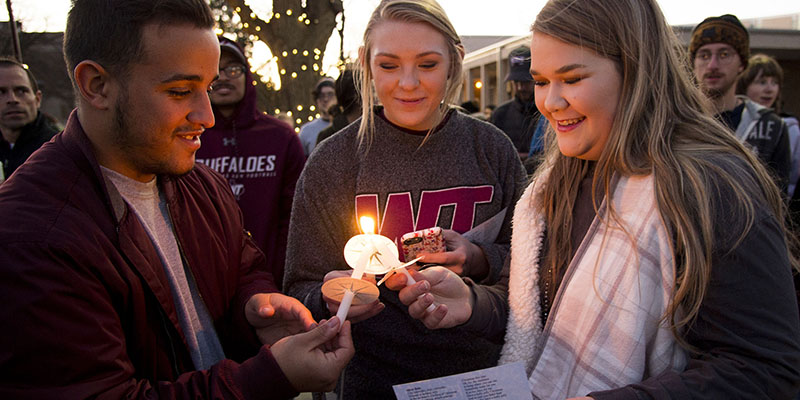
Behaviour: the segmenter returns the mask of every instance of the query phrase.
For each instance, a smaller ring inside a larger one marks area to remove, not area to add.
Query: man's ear
[[[84,60],[77,65],[73,72],[75,81],[82,98],[86,102],[90,105],[98,109],[108,109],[116,100],[116,85],[113,83],[109,73],[102,65],[90,60]]]
[[[39,90],[37,90],[34,94],[36,106],[37,111],[40,108],[41,104],[42,96],[42,92]]]

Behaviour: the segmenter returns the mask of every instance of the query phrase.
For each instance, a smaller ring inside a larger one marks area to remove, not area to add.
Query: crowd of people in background
[[[321,77],[311,94],[318,117],[294,129],[294,121],[259,111],[250,63],[241,45],[214,32],[214,17],[204,0],[73,0],[62,46],[77,102],[64,127],[40,110],[43,95],[26,64],[0,56],[0,322],[1,398],[293,398],[303,391],[323,399],[331,390],[344,399],[392,399],[394,385],[520,362],[533,399],[735,398],[800,400],[800,124],[783,109],[785,73],[775,57],[751,53],[749,30],[731,13],[707,18],[693,28],[688,46],[681,46],[655,0],[549,0],[532,23],[530,44],[510,51],[505,82],[512,98],[496,107],[460,101],[465,46],[437,0],[382,0],[369,17],[357,63],[344,67],[337,78]],[[375,220],[376,232],[396,243],[406,233],[440,227],[446,249],[408,265],[408,274],[364,275],[368,285],[377,285],[377,300],[353,304],[343,318],[336,316],[342,303],[322,290],[325,284],[353,273],[341,252],[350,238],[363,232],[361,216]]]

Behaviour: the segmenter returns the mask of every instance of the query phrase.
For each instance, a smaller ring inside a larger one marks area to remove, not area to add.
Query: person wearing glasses
[[[295,132],[285,123],[258,110],[255,85],[249,84],[253,79],[248,62],[242,50],[235,42],[219,36],[220,47],[219,76],[212,86],[210,96],[216,124],[206,130],[202,138],[202,145],[196,154],[196,160],[214,169],[227,179],[243,213],[244,225],[267,258],[269,270],[279,285],[282,281],[289,222],[296,182],[305,162],[302,146]]]
[[[689,47],[695,79],[702,90],[711,101],[718,118],[733,131],[736,137],[751,150],[766,164],[782,191],[787,192],[791,163],[789,137],[785,125],[780,118],[773,110],[760,105],[744,96],[736,96],[736,84],[741,73],[746,69],[749,56],[749,34],[737,17],[729,13],[718,17],[709,17],[696,26],[693,31]]]

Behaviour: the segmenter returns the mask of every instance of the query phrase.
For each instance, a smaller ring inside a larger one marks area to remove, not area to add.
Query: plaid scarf
[[[620,177],[614,185],[612,201],[625,230],[608,218],[605,200],[569,266],[557,294],[545,328],[541,326],[538,280],[540,255],[545,220],[533,202],[540,198],[542,185],[531,184],[517,203],[513,223],[509,292],[510,311],[501,364],[520,361],[525,363],[533,396],[543,399],[561,399],[619,387],[639,382],[669,369],[683,370],[687,362],[687,352],[679,346],[666,325],[660,321],[672,293],[674,278],[673,254],[656,203],[652,176]],[[549,174],[544,174],[539,180],[545,183]]]

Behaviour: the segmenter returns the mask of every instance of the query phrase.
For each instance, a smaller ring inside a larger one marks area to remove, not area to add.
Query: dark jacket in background
[[[322,130],[318,135],[316,144],[318,145],[325,139],[331,136],[350,124],[348,120],[346,115],[340,114],[334,117],[332,124],[328,127]]]
[[[524,103],[515,97],[509,101],[498,106],[491,115],[490,122],[505,132],[507,136],[511,139],[518,152],[527,154],[530,150],[531,140],[535,131],[537,122],[540,114],[533,100],[527,103]]]
[[[57,128],[51,125],[41,112],[38,112],[35,120],[23,127],[20,135],[12,149],[8,142],[0,136],[0,160],[4,169],[4,176],[7,180],[15,170],[26,161],[31,154],[48,141],[58,132]]]
[[[277,291],[270,274],[265,271],[265,258],[245,233],[241,214],[223,178],[205,166],[198,165],[188,174],[178,177],[158,176],[158,182],[170,213],[174,231],[187,271],[192,273],[228,358],[207,370],[195,371],[180,324],[161,258],[146,230],[113,185],[105,182],[89,141],[74,111],[63,132],[47,143],[0,188],[0,327],[0,398],[84,399],[89,398],[250,398],[267,394],[279,399],[297,395],[266,346],[261,346],[244,316],[244,306],[253,294]]]
[[[731,127],[734,131],[737,138],[757,155],[772,173],[776,183],[783,192],[787,193],[791,166],[791,151],[788,130],[784,122],[772,109],[764,107],[743,96],[736,96],[744,103],[737,127]]]

